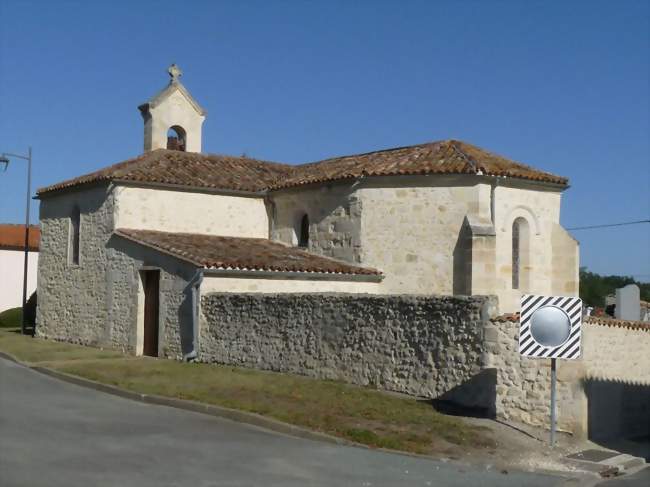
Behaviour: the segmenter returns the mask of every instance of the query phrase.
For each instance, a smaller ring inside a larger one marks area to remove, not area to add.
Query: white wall
[[[518,311],[520,298],[523,293],[551,294],[553,281],[553,227],[559,224],[561,196],[559,191],[544,190],[542,187],[524,188],[497,186],[495,190],[496,274],[494,294],[499,295],[499,305],[501,312],[509,312]],[[512,289],[512,224],[519,216],[527,221],[529,230],[528,283],[520,282],[520,289]],[[566,292],[563,294],[570,295],[574,293]]]
[[[0,283],[0,312],[7,309],[22,306],[24,262],[24,251],[4,250],[0,249]],[[36,290],[37,280],[38,256],[38,252],[29,252],[27,298]]]
[[[268,238],[269,226],[265,203],[262,198],[211,194],[148,188],[120,186],[116,190],[115,228],[128,228],[174,232],[184,232],[224,236]]]
[[[379,293],[379,283],[367,282],[328,280],[294,280],[284,279],[242,278],[205,275],[200,288],[201,294],[213,292],[248,293],[252,292],[267,293],[297,293],[330,292],[363,293]]]
[[[158,105],[149,109],[149,118],[145,123],[145,136],[144,147],[145,151],[167,148],[167,139],[168,129],[173,126],[180,126],[186,131],[186,152],[201,152],[202,126],[205,116],[200,115],[180,91],[176,90]]]

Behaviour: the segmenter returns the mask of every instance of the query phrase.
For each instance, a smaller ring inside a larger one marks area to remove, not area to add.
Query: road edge
[[[48,368],[23,362],[7,352],[0,351],[0,357],[47,376],[90,389],[143,403],[165,406],[227,419],[248,424],[290,436],[341,445],[358,446],[368,449],[384,450],[377,448],[372,448],[366,445],[287,423],[254,413],[220,406],[193,401],[131,391],[115,386]],[[430,457],[400,451],[386,450],[391,452],[426,458]]]
[[[0,351],[0,357],[46,376],[82,387],[143,403],[170,407],[238,422],[295,438],[312,440],[337,445],[357,447],[365,449],[441,462],[452,461],[460,465],[476,465],[454,459],[440,458],[414,453],[383,448],[378,448],[331,435],[297,426],[254,413],[193,401],[135,392],[131,391],[78,376],[23,362],[7,352]],[[551,470],[527,471],[554,476],[558,479],[558,486],[564,485],[579,486],[593,486],[593,479],[586,479],[583,475],[575,476],[576,472],[571,473]]]

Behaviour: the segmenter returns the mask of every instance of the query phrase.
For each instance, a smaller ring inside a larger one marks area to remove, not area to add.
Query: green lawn
[[[22,314],[22,310],[21,306],[16,308],[11,308],[4,311],[0,312],[0,328],[12,328],[21,326]]]
[[[494,450],[495,443],[487,429],[466,424],[461,418],[446,416],[434,411],[429,403],[338,382],[317,380],[299,376],[225,366],[179,362],[163,359],[138,358],[114,352],[27,337],[6,331],[0,331],[0,350],[10,353],[21,360],[138,392],[198,401],[256,413],[372,446],[429,454],[459,455],[468,449]]]
[[[64,364],[69,364],[79,360],[119,358],[124,359],[125,357],[121,353],[110,350],[100,350],[100,349],[41,339],[20,335],[19,328],[14,330],[4,330],[0,331],[0,351],[4,351],[9,353],[21,361],[33,364],[37,364],[60,361]]]

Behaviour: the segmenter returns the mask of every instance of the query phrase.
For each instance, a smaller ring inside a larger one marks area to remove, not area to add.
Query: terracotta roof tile
[[[290,165],[257,160],[249,158],[192,153],[159,149],[86,175],[37,190],[39,195],[57,190],[88,183],[113,180],[166,184],[225,190],[237,190],[254,192],[366,176],[441,174],[473,174],[508,177],[552,183],[564,186],[568,184],[567,179],[510,160],[463,142],[449,140],[335,158],[303,165]]]
[[[25,238],[25,224],[0,224],[0,249],[7,250],[24,250]],[[36,225],[30,225],[29,238],[29,251],[38,251],[40,240],[40,228]]]
[[[135,242],[169,254],[203,268],[266,271],[274,271],[361,275],[382,275],[375,269],[359,267],[343,262],[310,253],[306,251],[261,238],[252,238],[230,237],[185,233],[175,233],[145,230],[127,229],[116,229],[115,234]]]
[[[637,329],[646,331],[650,331],[650,323],[641,321],[623,320],[612,318],[590,316],[583,318],[583,322],[590,325],[596,325],[627,328],[632,329]],[[499,322],[515,322],[519,321],[519,313],[510,313],[501,315],[493,319],[492,321]]]
[[[503,176],[554,183],[562,185],[567,185],[569,180],[507,159],[462,141],[449,140],[443,141],[373,152],[330,159],[297,167],[293,176],[277,183],[275,188],[292,186],[332,180],[368,176],[440,174],[479,174],[495,176]]]
[[[82,176],[55,184],[38,190],[39,195],[53,191],[79,185],[103,181],[119,180],[133,182],[156,183],[212,189],[236,190],[253,192],[265,189],[273,182],[288,175],[292,170],[291,166],[241,157],[225,156],[157,149],[143,154],[139,156]]]
[[[635,329],[647,331],[650,331],[650,323],[641,321],[625,320],[611,318],[588,316],[585,321],[590,324],[595,325],[607,326],[614,327],[619,327],[631,329]]]

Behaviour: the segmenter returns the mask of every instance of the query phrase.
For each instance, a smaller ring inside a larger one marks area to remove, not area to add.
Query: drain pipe
[[[200,312],[200,287],[203,280],[203,269],[199,268],[190,281],[192,300],[192,330],[193,335],[192,342],[192,350],[183,356],[183,359],[188,362],[196,360],[198,356],[198,341]]]

